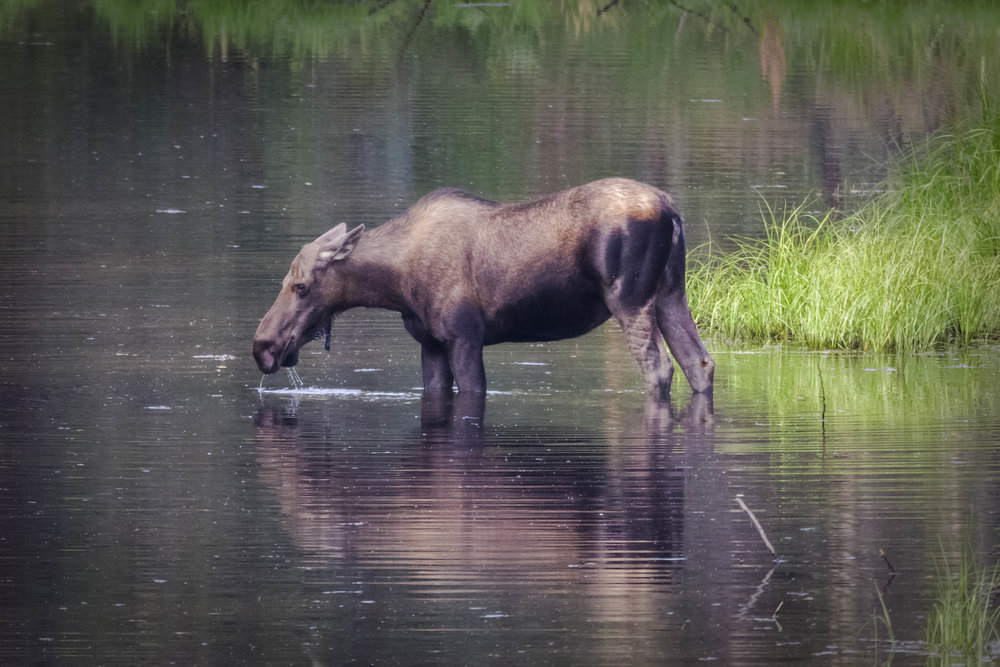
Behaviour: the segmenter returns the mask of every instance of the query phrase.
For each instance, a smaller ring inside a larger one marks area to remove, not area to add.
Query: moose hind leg
[[[655,307],[652,302],[635,311],[616,313],[616,317],[623,330],[629,350],[638,364],[649,395],[656,400],[668,400],[674,371],[673,364],[662,346],[655,316]]]

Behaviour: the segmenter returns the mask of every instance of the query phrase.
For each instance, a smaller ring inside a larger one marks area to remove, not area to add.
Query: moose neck
[[[394,260],[398,260],[400,254],[389,236],[376,239],[364,238],[346,260],[338,272],[338,279],[343,282],[345,301],[345,308],[361,307],[382,308],[399,311],[405,308],[400,289],[400,273]]]

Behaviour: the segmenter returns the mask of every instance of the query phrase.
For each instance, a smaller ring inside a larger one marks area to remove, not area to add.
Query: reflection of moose
[[[668,195],[653,187],[621,178],[598,181],[523,204],[497,204],[454,190],[438,190],[424,197],[402,215],[367,233],[362,225],[348,232],[343,223],[302,248],[291,266],[276,301],[260,323],[253,344],[253,354],[262,373],[296,365],[300,348],[311,340],[325,337],[328,350],[332,320],[337,313],[358,306],[387,308],[402,313],[405,328],[421,345],[424,389],[430,393],[450,392],[454,383],[462,393],[484,393],[486,385],[482,346],[504,342],[551,341],[585,334],[614,315],[622,327],[650,394],[659,399],[668,397],[674,366],[662,349],[661,334],[696,393],[712,390],[715,364],[702,343],[688,307],[685,286],[685,247],[682,222]]]
[[[314,662],[386,662],[400,656],[402,641],[413,656],[433,649],[436,656],[464,656],[447,662],[474,662],[502,636],[543,637],[573,641],[581,635],[566,628],[585,628],[579,662],[618,663],[630,644],[617,634],[591,635],[591,628],[621,628],[661,645],[666,655],[676,642],[676,631],[699,642],[716,641],[718,628],[725,628],[732,605],[714,606],[708,594],[731,552],[727,548],[688,539],[688,525],[704,537],[704,518],[706,506],[695,468],[713,450],[712,396],[697,394],[676,414],[669,403],[649,401],[644,418],[640,407],[609,399],[596,429],[528,417],[538,401],[522,398],[490,406],[519,416],[511,420],[495,414],[487,427],[469,426],[476,406],[461,404],[462,393],[447,397],[424,395],[419,428],[399,427],[410,419],[392,404],[368,403],[362,412],[348,402],[306,401],[297,404],[266,397],[255,415],[255,449],[259,479],[275,499],[284,525],[309,572],[302,605],[315,608],[313,647],[331,646],[329,657],[318,654]],[[687,619],[708,613],[712,618],[711,637],[702,636]],[[511,613],[492,622],[483,614]],[[697,503],[688,501],[692,482]]]
[[[674,569],[682,552],[685,473],[672,444],[674,435],[668,406],[648,416],[649,432],[637,434],[644,443],[642,447],[610,447],[588,448],[578,463],[537,459],[553,443],[565,438],[565,432],[526,432],[516,427],[466,430],[463,420],[440,419],[449,406],[425,397],[423,415],[430,419],[399,448],[401,460],[385,456],[384,446],[341,446],[327,428],[316,428],[308,420],[323,423],[327,418],[314,412],[291,412],[277,404],[263,404],[255,417],[255,442],[263,481],[274,491],[297,546],[318,556],[336,560],[391,559],[400,554],[419,572],[426,568],[438,577],[459,576],[469,568],[488,573],[494,567],[507,572],[520,562],[528,569],[551,566],[568,577],[575,576],[567,563],[633,560],[638,568]],[[686,424],[708,420],[711,399],[697,397],[684,420]],[[330,410],[329,404],[311,403],[307,410]]]

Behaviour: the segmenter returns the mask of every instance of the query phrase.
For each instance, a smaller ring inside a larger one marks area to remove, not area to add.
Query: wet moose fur
[[[666,192],[626,179],[605,179],[557,193],[527,203],[503,204],[487,201],[457,190],[441,189],[428,194],[400,216],[368,232],[362,225],[348,232],[342,223],[303,248],[292,263],[275,303],[261,321],[254,340],[253,354],[262,373],[297,364],[300,348],[309,341],[325,337],[329,348],[330,328],[335,314],[354,307],[379,307],[401,312],[406,330],[421,344],[424,389],[428,392],[450,391],[455,383],[461,393],[486,391],[482,346],[505,342],[549,341],[582,335],[614,316],[620,324],[651,396],[667,399],[674,368],[661,343],[661,334],[695,392],[708,392],[713,388],[714,363],[701,341],[688,306],[685,285],[685,247],[682,221]]]

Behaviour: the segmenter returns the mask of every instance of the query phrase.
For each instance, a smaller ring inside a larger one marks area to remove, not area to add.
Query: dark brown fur
[[[613,316],[619,321],[651,395],[667,397],[674,367],[660,345],[661,334],[696,392],[712,390],[715,363],[702,344],[688,308],[684,283],[685,251],[682,222],[666,192],[627,179],[605,179],[521,204],[497,204],[454,190],[438,190],[422,198],[404,214],[369,232],[340,225],[304,247],[294,260],[277,299],[259,325],[252,348],[259,367],[266,374],[297,363],[299,348],[310,340],[328,335],[332,315],[354,307],[381,307],[401,312],[407,331],[421,344],[424,387],[428,391],[450,390],[456,382],[460,391],[483,392],[486,386],[481,347],[502,342],[555,340],[584,334]]]

